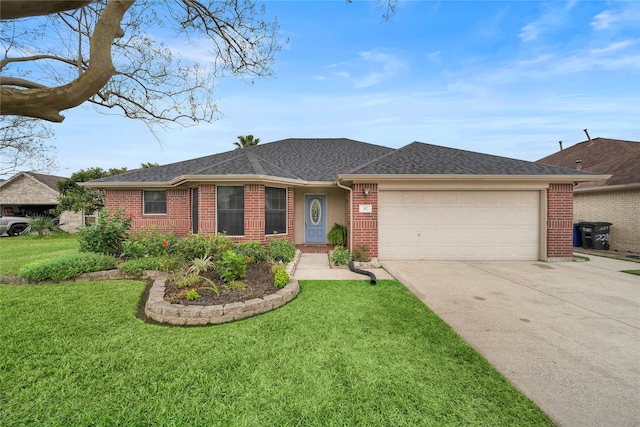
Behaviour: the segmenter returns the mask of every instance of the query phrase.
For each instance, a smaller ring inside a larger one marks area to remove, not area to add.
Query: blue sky
[[[143,162],[168,163],[230,150],[238,135],[252,134],[264,142],[293,137],[344,137],[396,148],[417,141],[533,161],[555,152],[561,139],[566,147],[586,139],[583,129],[588,128],[591,136],[640,141],[640,3],[628,1],[519,2],[400,1],[393,21],[384,23],[375,2],[309,1],[266,2],[267,13],[278,17],[282,36],[291,40],[275,59],[275,77],[258,79],[252,86],[241,80],[221,79],[214,95],[223,116],[217,121],[188,128],[155,129],[156,137],[143,123],[95,113],[90,106],[67,111],[64,123],[54,125],[60,168],[55,172],[63,177],[88,166],[137,168]]]

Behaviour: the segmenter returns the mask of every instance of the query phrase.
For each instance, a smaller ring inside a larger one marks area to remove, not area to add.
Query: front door
[[[326,243],[326,195],[305,195],[305,243]]]

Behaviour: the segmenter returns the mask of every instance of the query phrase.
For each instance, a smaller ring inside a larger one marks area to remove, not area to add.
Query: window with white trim
[[[143,214],[167,214],[166,190],[158,191],[149,191],[145,190],[143,193]]]
[[[217,186],[217,233],[225,233],[230,236],[240,236],[244,235],[244,186]]]
[[[284,188],[265,187],[265,234],[283,234],[287,232],[287,190]]]

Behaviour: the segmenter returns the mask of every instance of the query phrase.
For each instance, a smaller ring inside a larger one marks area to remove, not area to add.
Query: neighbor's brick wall
[[[573,184],[550,184],[547,193],[547,258],[572,258],[573,250]]]
[[[378,257],[378,185],[374,183],[359,183],[352,186],[353,192],[353,213],[348,207],[348,218],[353,214],[353,230],[350,230],[348,225],[348,233],[353,233],[353,246],[352,251],[356,251],[361,245],[365,245],[368,253],[370,257]],[[359,212],[359,205],[372,205],[372,213],[363,213]],[[365,197],[362,190],[369,188],[369,195]],[[347,223],[351,223],[348,219]]]
[[[133,216],[132,226],[132,230],[136,231],[144,227],[148,227],[153,226],[162,231],[170,231],[176,236],[187,236],[191,230],[191,195],[189,189],[167,189],[167,215],[143,215],[143,190],[123,190],[107,189],[105,192],[105,206],[113,212],[118,207],[122,207],[126,213]]]
[[[27,205],[31,204],[54,205],[59,205],[57,200],[58,192],[43,185],[24,175],[18,177],[12,182],[6,184],[0,188],[0,205],[21,204]]]
[[[574,193],[574,212],[573,216],[574,222],[590,221],[597,222],[612,222],[610,233],[610,250],[626,252],[640,252],[640,189],[630,189],[626,190],[600,192],[580,193]]]

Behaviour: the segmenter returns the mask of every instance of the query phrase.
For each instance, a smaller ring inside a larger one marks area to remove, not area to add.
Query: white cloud
[[[356,70],[350,72],[346,71],[338,71],[334,72],[335,76],[343,78],[351,82],[354,88],[359,89],[366,88],[377,85],[394,77],[405,68],[404,62],[394,55],[373,51],[363,51],[358,54],[359,60],[349,65]]]
[[[612,27],[617,27],[629,24],[636,25],[636,26],[640,25],[640,7],[636,4],[630,3],[632,4],[620,10],[606,10],[596,15],[593,19],[590,24],[597,31],[612,29]]]
[[[568,8],[563,9],[554,5],[538,19],[524,26],[521,30],[519,34],[520,39],[524,42],[531,42],[536,40],[543,34],[564,26],[568,18]]]

